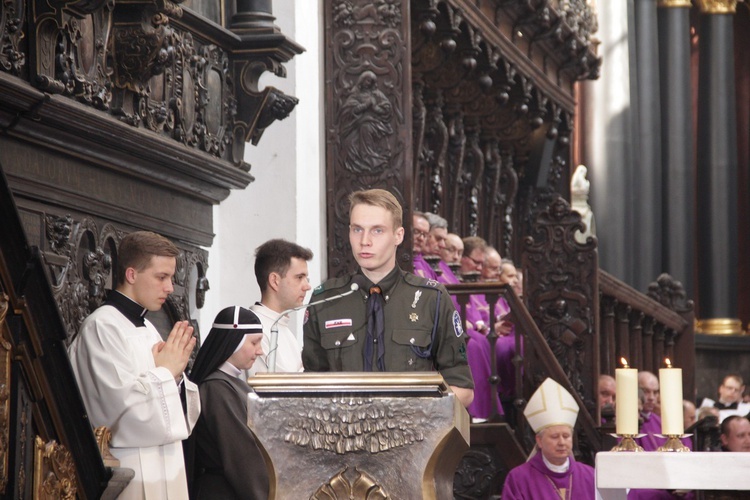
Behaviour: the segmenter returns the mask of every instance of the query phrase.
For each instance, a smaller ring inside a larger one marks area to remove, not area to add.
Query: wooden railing
[[[466,283],[454,285],[447,285],[449,292],[457,297],[463,318],[470,295],[484,295],[487,304],[496,304],[499,299],[504,299],[510,307],[510,313],[505,317],[515,325],[515,351],[514,364],[516,385],[514,405],[517,409],[522,410],[531,394],[539,386],[532,381],[550,377],[565,387],[573,396],[581,408],[587,407],[578,391],[573,387],[561,364],[555,356],[533,318],[519,297],[515,294],[510,286],[496,283]],[[594,443],[600,443],[601,439],[594,417],[588,411],[581,411],[579,415],[579,422],[587,440]],[[492,329],[486,340],[491,344],[491,391],[496,392],[500,382],[495,357],[495,344],[497,336]],[[525,443],[525,452],[529,452],[534,444],[528,438],[525,420],[519,417],[516,430],[518,437]],[[496,322],[494,307],[490,307],[490,325]],[[494,404],[495,398],[491,398]]]
[[[687,300],[682,285],[664,273],[650,286],[647,294],[641,293],[601,269],[599,275],[601,329],[600,334],[601,358],[601,372],[613,375],[621,357],[625,358],[632,367],[656,373],[659,368],[664,366],[664,358],[669,358],[673,364],[683,369],[683,394],[686,399],[694,400],[695,388],[695,377],[694,313],[692,301]]]

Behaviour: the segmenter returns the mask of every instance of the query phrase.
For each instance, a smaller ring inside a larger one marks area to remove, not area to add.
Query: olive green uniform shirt
[[[407,273],[397,267],[379,283],[384,300],[385,351],[384,358],[385,371],[394,372],[427,371],[437,370],[449,385],[465,388],[473,388],[473,381],[466,357],[466,339],[461,320],[446,289],[438,282]],[[366,286],[345,297],[308,308],[305,319],[302,359],[306,371],[364,371],[364,352],[367,330],[367,299],[372,282],[359,273]],[[312,302],[349,291],[354,275],[328,280],[313,291]],[[373,360],[373,368],[378,366]]]

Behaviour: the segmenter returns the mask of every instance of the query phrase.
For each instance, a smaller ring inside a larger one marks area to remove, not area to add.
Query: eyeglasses
[[[484,263],[483,260],[481,260],[475,259],[469,256],[465,256],[465,258],[467,258],[473,262],[477,267],[482,267]]]
[[[428,235],[428,233],[415,228],[414,230],[413,228],[413,236],[416,238],[426,238]]]

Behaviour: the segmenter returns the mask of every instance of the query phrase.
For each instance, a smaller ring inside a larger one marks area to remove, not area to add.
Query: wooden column
[[[404,209],[404,224],[409,236],[411,223],[413,162],[412,137],[411,53],[408,0],[388,4],[389,10],[378,10],[370,0],[356,0],[345,2],[325,0],[325,13],[326,155],[328,270],[329,277],[343,274],[355,268],[348,239],[348,196],[353,190],[379,188],[389,190],[399,199]],[[398,262],[403,268],[411,269],[410,235],[401,249]]]

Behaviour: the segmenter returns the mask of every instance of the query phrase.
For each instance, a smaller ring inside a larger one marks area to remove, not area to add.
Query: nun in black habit
[[[224,309],[217,315],[208,336],[198,352],[190,377],[199,387],[202,410],[200,418],[190,437],[189,447],[193,455],[191,497],[196,500],[267,499],[269,492],[269,479],[265,463],[255,437],[247,425],[247,394],[253,391],[244,379],[244,370],[251,368],[256,358],[262,355],[261,340],[263,335],[261,322],[252,311],[238,306],[233,306]]]

